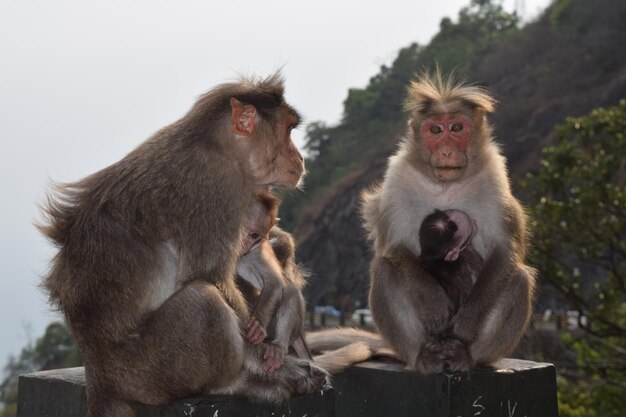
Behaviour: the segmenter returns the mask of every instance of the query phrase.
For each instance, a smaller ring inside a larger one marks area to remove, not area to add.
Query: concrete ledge
[[[293,416],[322,417],[380,417],[385,416],[406,417],[557,417],[556,384],[556,371],[551,364],[505,359],[492,368],[476,369],[469,373],[441,374],[423,376],[403,369],[400,364],[371,361],[355,366],[334,378],[334,388],[308,396],[298,396],[281,406],[268,406],[251,403],[245,399],[222,396],[208,396],[177,401],[162,407],[138,406],[138,417],[177,416],[212,417],[284,417]],[[85,385],[83,368],[71,368],[27,374],[20,377],[18,396],[18,417],[85,417]]]
[[[208,396],[181,400],[159,407],[140,405],[136,408],[138,417],[248,417],[279,417],[284,416],[335,417],[333,389],[329,389],[306,396],[294,396],[285,404],[278,406],[255,404],[244,399],[225,396]],[[18,401],[17,416],[22,417],[86,417],[85,379],[84,368],[80,367],[38,372],[20,376],[18,390]]]
[[[491,417],[558,417],[556,390],[556,372],[553,365],[512,359],[503,359],[493,368],[484,368],[473,370],[469,373],[438,374],[424,376],[403,369],[401,365],[378,362],[366,362],[353,367],[335,378],[334,384],[336,401],[336,417],[378,417],[383,416],[406,417],[468,417],[472,416]]]

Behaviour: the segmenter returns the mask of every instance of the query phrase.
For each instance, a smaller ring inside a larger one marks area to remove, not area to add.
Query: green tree
[[[18,379],[21,374],[56,368],[79,366],[83,363],[80,354],[74,342],[65,325],[59,322],[53,322],[47,328],[44,335],[34,343],[29,343],[21,352],[19,358],[11,357],[4,370],[4,379],[0,385],[0,417],[14,417],[16,414]]]
[[[554,285],[563,295],[572,308],[578,310],[583,334],[567,333],[563,337],[577,352],[577,367],[569,381],[560,380],[562,416],[621,416],[626,407],[626,191],[624,186],[626,178],[626,100],[622,100],[617,107],[593,110],[588,116],[568,119],[564,125],[557,127],[558,144],[545,149],[541,169],[527,179],[527,186],[533,197],[534,204],[531,209],[535,239],[532,260],[539,269],[542,279]]]

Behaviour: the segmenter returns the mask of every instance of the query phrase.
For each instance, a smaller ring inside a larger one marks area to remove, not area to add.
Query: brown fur
[[[249,300],[254,306],[252,315],[248,323],[246,339],[257,346],[269,335],[271,340],[265,347],[264,358],[266,362],[266,370],[270,373],[281,367],[290,348],[298,358],[313,360],[304,338],[305,302],[301,292],[304,281],[299,269],[295,264],[295,243],[289,234],[279,230],[274,233],[275,238],[270,242],[270,229],[275,226],[280,201],[269,192],[258,193],[256,204],[251,209],[251,221],[248,227],[248,234],[254,234],[249,240],[251,244],[254,237],[261,235],[261,239],[253,245],[252,249],[242,255],[237,266],[238,277],[258,290],[259,296],[248,296]]]
[[[526,251],[527,239],[525,213],[511,192],[504,159],[492,137],[492,130],[484,116],[493,109],[494,100],[482,89],[467,86],[438,74],[432,77],[425,73],[410,86],[406,106],[410,114],[408,133],[396,154],[391,156],[384,182],[363,194],[363,215],[365,227],[374,243],[375,254],[371,267],[370,306],[374,320],[382,336],[396,351],[409,368],[428,373],[443,370],[444,362],[441,358],[447,355],[457,357],[450,367],[455,370],[467,369],[478,363],[488,364],[512,352],[525,330],[529,321],[536,271],[523,264]],[[473,241],[473,246],[484,262],[467,298],[461,302],[456,315],[454,306],[444,289],[419,261],[421,248],[416,227],[435,209],[460,209],[478,222],[478,232]],[[452,149],[466,162],[455,175],[447,178],[435,174],[434,153],[424,142],[422,123],[441,119],[459,118],[470,121],[467,146]],[[438,336],[447,332],[454,343],[438,344]],[[459,343],[468,347],[466,357],[459,353]]]
[[[62,311],[83,354],[87,376],[88,416],[132,416],[131,403],[161,404],[173,399],[204,392],[222,390],[268,401],[280,401],[298,388],[311,390],[319,384],[309,376],[310,364],[305,361],[292,361],[272,376],[273,390],[256,389],[251,375],[262,374],[260,352],[244,343],[240,326],[248,319],[248,308],[234,280],[247,209],[259,187],[297,185],[304,171],[303,160],[290,139],[290,130],[300,120],[297,112],[284,101],[282,79],[277,74],[262,80],[245,79],[216,87],[201,97],[184,117],[159,131],[118,162],[78,182],[57,186],[44,208],[48,221],[39,228],[59,249],[43,282],[52,303]]]

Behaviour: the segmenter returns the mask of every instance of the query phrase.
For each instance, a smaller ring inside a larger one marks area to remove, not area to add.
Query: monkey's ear
[[[458,248],[454,248],[447,253],[444,260],[448,262],[456,261],[458,259],[460,251]]]
[[[254,128],[256,121],[256,108],[252,105],[243,103],[235,98],[233,96],[230,100],[232,112],[231,115],[231,122],[234,133],[243,136],[250,136]]]

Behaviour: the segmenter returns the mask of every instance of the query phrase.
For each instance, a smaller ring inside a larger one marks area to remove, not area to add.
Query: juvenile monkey
[[[246,340],[258,346],[269,335],[272,341],[264,345],[265,370],[271,373],[282,366],[290,347],[299,358],[313,360],[304,340],[304,326],[305,304],[300,290],[304,282],[296,266],[290,269],[287,265],[282,266],[276,255],[293,250],[293,243],[289,241],[281,241],[279,237],[275,238],[276,250],[270,242],[270,232],[277,222],[279,199],[268,192],[260,192],[256,201],[252,204],[242,251],[237,267],[238,276],[261,293],[255,300],[255,306],[247,326]],[[284,248],[285,245],[292,245],[292,248]]]
[[[216,87],[203,95],[181,119],[162,129],[121,160],[76,183],[59,185],[44,207],[47,222],[39,228],[59,248],[43,283],[53,303],[62,311],[84,357],[86,374],[87,412],[89,417],[134,417],[133,403],[156,405],[200,393],[240,394],[258,401],[283,401],[293,392],[306,393],[317,389],[322,381],[311,373],[314,363],[289,356],[282,367],[270,375],[263,371],[264,363],[258,348],[245,342],[242,330],[249,318],[248,305],[234,281],[248,208],[260,187],[297,187],[304,172],[304,162],[289,136],[301,119],[295,109],[285,101],[283,82],[279,74],[263,79],[244,79]]]
[[[477,364],[490,364],[513,351],[528,325],[535,283],[535,271],[524,263],[527,244],[526,217],[521,206],[511,193],[504,157],[492,137],[492,130],[486,119],[486,114],[494,110],[494,101],[484,90],[456,82],[453,78],[444,79],[439,73],[432,77],[426,73],[410,85],[406,105],[410,115],[408,131],[397,152],[390,158],[386,174],[381,184],[363,194],[363,213],[364,225],[374,246],[369,303],[374,321],[384,340],[389,343],[408,367],[425,373],[439,371],[443,365],[439,362],[430,363],[423,351],[433,336],[447,332],[451,340],[456,340],[467,347],[468,357],[459,363],[457,369],[467,369]],[[477,230],[471,244],[484,261],[470,292],[453,316],[454,303],[437,280],[422,264],[420,258],[423,248],[416,229],[436,207],[456,207],[477,222]]]

